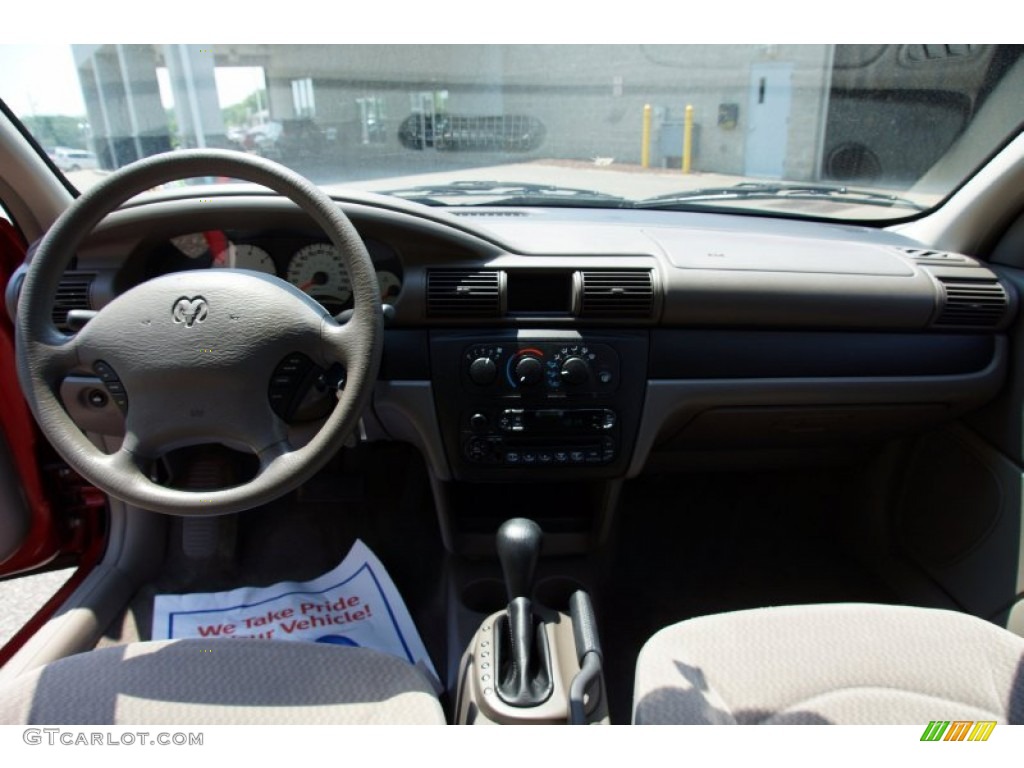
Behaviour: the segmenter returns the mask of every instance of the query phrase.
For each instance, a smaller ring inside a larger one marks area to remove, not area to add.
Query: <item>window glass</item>
[[[1022,46],[982,44],[538,45],[185,45],[96,44],[45,48],[51,64],[41,71],[31,67],[36,48],[10,45],[0,50],[0,92],[74,185],[85,188],[104,173],[141,157],[186,147],[222,147],[272,158],[331,188],[353,187],[397,195],[433,205],[609,205],[654,208],[742,208],[787,215],[882,220],[913,216],[938,204],[1018,131],[1024,119]]]

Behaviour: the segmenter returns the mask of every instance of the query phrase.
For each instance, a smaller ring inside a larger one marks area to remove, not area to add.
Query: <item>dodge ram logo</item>
[[[172,316],[175,323],[183,323],[188,327],[192,327],[194,324],[201,323],[207,318],[208,312],[208,305],[205,299],[201,295],[193,298],[181,297],[174,303],[172,311]]]

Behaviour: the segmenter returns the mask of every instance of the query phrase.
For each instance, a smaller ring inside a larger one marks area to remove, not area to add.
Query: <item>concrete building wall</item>
[[[206,134],[223,135],[213,76],[214,66],[263,66],[268,86],[267,102],[272,121],[296,119],[293,80],[311,81],[315,105],[312,121],[329,138],[326,149],[340,155],[390,153],[396,155],[413,151],[399,141],[400,125],[421,109],[466,117],[525,116],[539,121],[545,127],[543,144],[518,156],[526,158],[614,159],[622,163],[640,163],[643,110],[648,103],[654,110],[651,159],[654,166],[677,161],[682,152],[681,126],[685,105],[693,105],[696,136],[692,168],[701,171],[741,174],[747,165],[752,68],[770,62],[791,67],[788,117],[778,145],[785,144],[784,173],[789,178],[810,179],[819,171],[833,46],[700,45],[696,46],[390,45],[298,47],[300,46],[165,46],[163,54],[175,87],[175,109],[184,143],[195,145],[196,114]],[[109,66],[108,46],[92,52],[89,65],[102,68]],[[187,74],[199,79],[190,90],[181,84]],[[107,104],[107,110],[124,111],[116,100]],[[133,51],[133,61],[144,63],[144,57]],[[135,74],[139,83],[148,82],[144,74]]]
[[[168,150],[171,144],[166,115],[160,101],[152,47],[147,45],[79,45],[72,48],[89,120],[92,146],[102,167],[111,169],[149,155]]]
[[[539,119],[547,130],[544,144],[528,155],[576,158],[613,157],[619,162],[640,163],[643,107],[649,103],[654,109],[652,160],[656,166],[682,155],[681,126],[685,105],[693,105],[698,134],[693,169],[738,174],[744,171],[751,66],[759,62],[785,62],[793,65],[792,94],[785,169],[790,178],[812,178],[817,172],[825,109],[831,46],[667,46],[535,45],[434,47],[396,46],[317,47],[311,51],[287,46],[274,48],[267,67],[274,116],[291,118],[290,82],[293,77],[312,76],[316,87],[316,123],[336,128],[342,146],[360,141],[358,98],[379,98],[386,104],[388,142],[398,150],[397,126],[412,113],[411,99],[417,92],[447,92],[446,112],[459,115],[525,115]],[[721,106],[739,119],[719,121]]]

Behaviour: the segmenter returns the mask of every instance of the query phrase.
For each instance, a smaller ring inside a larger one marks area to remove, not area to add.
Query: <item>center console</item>
[[[576,589],[569,601],[567,613],[548,608],[534,598],[534,575],[541,549],[542,529],[533,521],[522,517],[506,520],[497,532],[496,544],[508,597],[507,607],[482,619],[461,660],[456,691],[456,723],[463,724],[605,724],[609,722],[607,695],[604,687],[603,662],[596,620],[588,593]]]
[[[431,386],[449,477],[434,481],[434,496],[446,548],[453,554],[450,581],[449,649],[465,649],[461,659],[449,658],[449,688],[455,698],[457,723],[597,723],[609,721],[594,614],[587,591],[596,584],[588,557],[606,540],[619,489],[630,463],[642,413],[647,384],[649,333],[644,331],[537,330],[433,330],[429,335]],[[545,561],[510,555],[523,548],[512,545],[526,527],[519,518],[526,509],[545,531]],[[507,603],[492,591],[495,548],[508,590]],[[534,565],[541,579],[533,585]]]
[[[471,481],[513,481],[525,478],[553,480],[620,477],[628,465],[640,415],[646,379],[647,333],[588,333],[540,330],[487,333],[438,332],[431,334],[431,367],[436,405],[447,456],[455,479]]]

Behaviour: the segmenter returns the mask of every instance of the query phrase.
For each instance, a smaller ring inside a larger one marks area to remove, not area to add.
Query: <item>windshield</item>
[[[71,182],[80,189],[139,157],[189,147],[224,147],[277,159],[332,191],[347,187],[389,194],[435,206],[487,205],[635,207],[676,210],[722,209],[854,220],[891,220],[917,215],[941,202],[1019,130],[1024,118],[1024,45],[355,45],[144,45],[0,46],[0,95]]]

